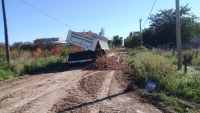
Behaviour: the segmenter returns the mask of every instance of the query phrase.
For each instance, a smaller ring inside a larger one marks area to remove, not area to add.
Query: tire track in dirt
[[[146,103],[141,103],[137,96],[132,95],[134,93],[124,92],[127,84],[123,85],[123,78],[121,75],[121,65],[125,65],[126,61],[125,59],[126,55],[122,52],[110,53],[112,54],[107,55],[107,59],[106,61],[109,69],[109,65],[112,65],[109,70],[103,67],[100,62],[98,68],[103,70],[89,70],[84,71],[79,68],[78,70],[71,70],[63,72],[44,74],[37,76],[28,77],[27,79],[20,79],[12,82],[6,83],[0,83],[0,89],[3,89],[4,92],[0,92],[0,110],[1,113],[13,112],[18,113],[56,113],[54,112],[74,113],[130,113],[134,112],[139,113],[147,113],[145,112],[159,113],[159,111],[153,106]]]
[[[97,99],[96,97],[97,101],[99,98],[99,100],[107,97],[108,95],[110,83],[115,72],[114,70],[112,71],[111,71],[106,75],[106,79],[104,79],[104,80],[101,87],[98,92],[97,95]],[[90,107],[90,113],[96,113],[102,111],[100,110],[102,107],[102,105],[99,105],[99,103],[96,104]],[[102,102],[99,102],[105,104],[103,100]]]
[[[14,92],[23,88],[23,87],[27,87],[33,84],[34,83],[38,82],[38,80],[36,79],[42,80],[47,78],[50,76],[44,75],[37,75],[35,76],[29,76],[19,79],[8,81],[7,81],[3,83],[2,84],[0,87],[0,89],[1,91],[6,90],[5,92],[0,92],[0,96],[7,95],[7,93],[11,93],[10,92],[9,88],[10,89]],[[15,90],[15,91],[13,90],[14,88]]]
[[[91,106],[98,104],[98,102],[96,104],[95,100],[97,100],[98,101],[97,94],[101,89],[103,85],[103,83],[107,77],[112,72],[108,71],[97,71],[97,73],[95,73],[88,75],[85,76],[80,79],[76,86],[77,88],[73,90],[75,91],[70,91],[70,94],[66,94],[66,98],[60,100],[52,107],[52,111],[57,112],[63,112],[68,113],[66,112],[75,113],[89,113],[89,111],[94,111],[90,109],[94,107]]]
[[[97,99],[100,99],[105,97],[108,96],[109,89],[110,83],[115,72],[116,71],[113,71],[109,72],[105,80],[104,80],[101,88],[97,95]]]
[[[29,103],[52,92],[56,91],[56,89],[58,89],[62,87],[67,83],[67,86],[70,82],[74,82],[77,76],[78,77],[77,75],[88,73],[86,71],[84,72],[80,70],[76,70],[74,71],[73,71],[61,73],[56,74],[51,77],[49,77],[45,80],[39,81],[39,82],[32,85],[33,86],[29,85],[28,87],[22,88],[22,90],[18,91],[18,94],[14,93],[11,93],[9,94],[13,96],[11,98],[7,97],[9,98],[4,99],[4,101],[1,101],[0,106],[1,106],[0,111],[2,110],[4,112],[9,111],[13,109],[27,104],[28,103]],[[69,77],[71,81],[66,81]],[[50,78],[50,82],[46,83],[45,82],[45,81],[49,81]],[[71,76],[70,74],[71,72]],[[16,98],[15,96],[16,94]],[[52,81],[54,82],[51,82]]]
[[[68,81],[64,81],[67,83],[60,83],[60,85],[55,87],[57,88],[56,89],[37,98],[29,102],[21,107],[18,108],[13,111],[20,112],[28,113],[31,112],[42,112],[40,113],[47,112],[52,112],[50,111],[49,111],[56,101],[64,97],[67,92],[67,90],[72,89],[78,89],[76,88],[75,88],[78,81],[84,76],[88,76],[92,74],[99,73],[97,72],[80,71],[79,73],[76,73],[69,77],[72,78]],[[44,104],[44,103],[48,103],[49,104]]]
[[[58,77],[63,75],[61,74],[51,74],[51,78],[50,76],[46,77],[42,77],[41,75],[41,79],[39,78],[38,80],[37,76],[35,79],[32,79],[32,81],[25,83],[27,84],[22,84],[18,86],[7,88],[8,89],[4,92],[1,92],[1,96],[3,97],[7,95],[13,95],[11,94],[18,95],[16,94],[20,92],[23,93],[27,92],[26,91],[26,90],[28,91],[35,90],[33,89],[37,88],[37,90],[44,87],[45,85],[48,86],[47,84],[51,84],[52,80],[55,80],[53,79],[57,80],[55,78],[60,78]],[[25,91],[25,92],[21,92],[23,91]],[[35,77],[31,77],[33,78]]]

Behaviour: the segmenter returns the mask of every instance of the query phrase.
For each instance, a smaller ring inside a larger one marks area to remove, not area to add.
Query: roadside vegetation
[[[185,73],[183,68],[182,70],[177,70],[177,67],[175,63],[175,55],[174,57],[171,51],[171,57],[170,57],[164,53],[160,54],[160,52],[155,50],[149,50],[144,47],[138,47],[140,48],[133,49],[129,51],[129,62],[130,66],[134,68],[134,69],[137,73],[137,75],[133,82],[133,84],[137,86],[142,89],[144,89],[146,83],[145,82],[145,78],[146,74],[149,78],[148,82],[149,81],[155,82],[157,83],[156,90],[150,93],[145,93],[144,95],[152,96],[153,98],[163,102],[179,112],[195,112],[196,109],[199,113],[200,96],[200,92],[199,94],[200,88],[200,80],[199,82],[200,77],[198,73],[200,72],[199,70],[187,71],[189,72]],[[193,58],[192,57],[192,62],[196,63],[197,59]],[[192,64],[191,65],[191,66],[196,65],[194,66],[200,68],[200,65]]]
[[[24,43],[18,42],[13,44],[10,48],[10,53],[11,61],[10,65],[7,64],[6,59],[6,55],[4,47],[4,45],[1,45],[0,48],[0,80],[3,80],[11,78],[20,76],[25,74],[29,74],[35,72],[45,70],[52,68],[61,67],[58,65],[65,64],[67,61],[69,53],[74,52],[72,51],[77,51],[77,49],[71,46],[62,46],[58,44],[52,43],[48,43],[44,44],[43,42],[37,40],[33,43]]]
[[[141,36],[135,32],[130,32],[128,37],[125,39],[124,43],[125,47],[129,48],[129,65],[135,72],[133,79],[131,79],[133,86],[142,89],[144,89],[146,83],[145,80],[145,76],[148,76],[148,81],[157,83],[156,89],[151,92],[144,92],[143,95],[144,97],[151,98],[159,102],[160,101],[177,111],[183,113],[187,112],[192,113],[199,113],[200,111],[200,76],[200,60],[198,44],[200,42],[195,42],[196,37],[200,36],[200,23],[196,20],[199,18],[189,11],[188,4],[181,7],[181,39],[183,48],[182,51],[182,69],[178,70],[177,62],[176,45],[176,28],[175,26],[176,22],[175,9],[169,9],[161,10],[156,14],[149,16],[150,22],[150,27],[143,30],[142,35],[143,46],[141,46]],[[187,67],[187,71],[185,71],[185,63]]]
[[[112,41],[108,42],[109,50],[106,51],[107,53],[114,52],[118,50],[119,50],[119,47],[120,49],[123,45],[123,37],[121,37],[117,35],[113,36],[113,37]]]

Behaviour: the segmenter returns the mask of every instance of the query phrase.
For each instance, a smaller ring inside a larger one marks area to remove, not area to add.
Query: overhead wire
[[[39,9],[27,2],[23,0],[21,0],[22,2],[26,4],[40,12],[49,17],[60,23],[65,25],[76,30],[80,31],[82,31],[78,29],[67,24],[61,21],[46,13]]]
[[[149,17],[150,16],[153,9],[156,2],[156,0],[155,0],[152,7],[150,12],[145,22],[142,26],[144,26],[146,23]]]

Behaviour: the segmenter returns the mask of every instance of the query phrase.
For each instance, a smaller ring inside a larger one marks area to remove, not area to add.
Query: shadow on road
[[[57,112],[58,113],[62,113],[68,111],[75,110],[73,109],[81,108],[81,107],[93,104],[103,101],[109,99],[111,99],[120,95],[122,95],[130,92],[131,91],[126,91],[125,89],[125,91],[120,93],[105,97],[105,98],[95,100],[90,102],[86,102],[76,106],[69,108],[64,109]]]

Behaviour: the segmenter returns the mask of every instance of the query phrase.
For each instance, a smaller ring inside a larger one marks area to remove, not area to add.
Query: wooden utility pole
[[[178,65],[178,69],[180,70],[182,66],[181,61],[181,30],[180,15],[179,0],[176,0],[176,33],[177,47],[177,51]]]
[[[140,33],[141,41],[141,45],[143,45],[142,35],[141,30],[141,23],[142,19],[139,20],[140,24]]]
[[[4,24],[5,38],[5,43],[6,47],[5,45],[6,53],[7,63],[10,64],[10,58],[9,45],[8,36],[7,27],[6,16],[5,5],[4,0],[2,0],[2,6],[3,16]]]

